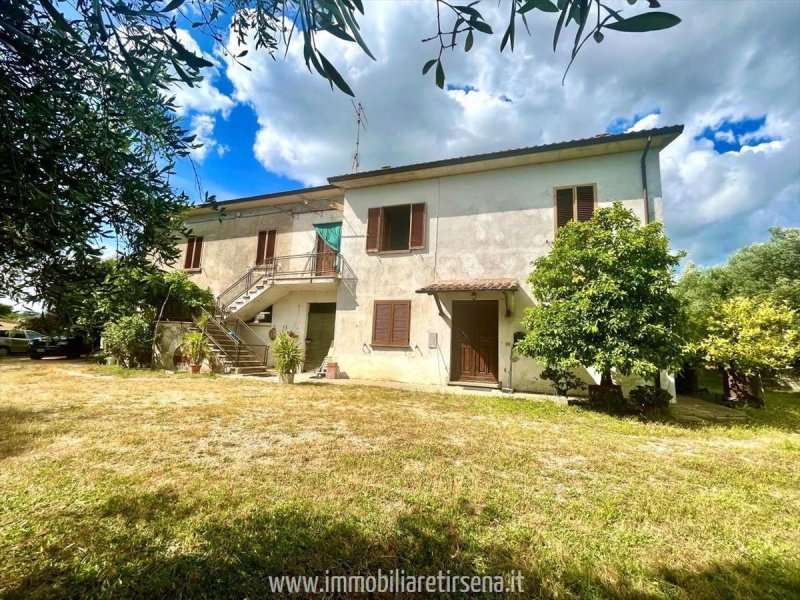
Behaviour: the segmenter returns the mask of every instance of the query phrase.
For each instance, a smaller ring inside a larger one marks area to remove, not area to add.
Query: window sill
[[[402,249],[400,250],[389,250],[369,251],[368,254],[375,255],[397,255],[410,254],[414,251],[411,249]]]
[[[373,342],[369,345],[374,348],[401,348],[410,349],[410,345],[408,343],[402,344],[378,343]]]
[[[201,273],[203,268],[199,267],[197,268],[193,268],[183,269],[184,272],[191,274],[197,273]]]

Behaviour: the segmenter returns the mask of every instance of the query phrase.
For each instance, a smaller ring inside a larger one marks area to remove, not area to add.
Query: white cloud
[[[190,133],[196,136],[194,143],[203,145],[191,151],[192,157],[198,162],[202,163],[210,151],[216,151],[220,157],[229,149],[219,144],[213,136],[216,123],[214,116],[206,114],[196,114],[191,118],[189,128]]]
[[[232,98],[220,92],[215,83],[219,76],[219,62],[216,57],[202,51],[189,32],[183,29],[177,29],[177,38],[187,49],[213,63],[216,66],[203,69],[204,79],[198,84],[191,87],[181,82],[174,83],[171,88],[171,94],[175,96],[176,112],[179,116],[184,116],[192,112],[211,113],[219,111],[226,118],[235,104]]]
[[[657,113],[652,113],[638,120],[633,126],[626,130],[626,132],[635,132],[653,128],[658,127],[661,115]]]
[[[506,17],[506,8],[487,1],[480,6],[498,34],[478,37],[471,52],[444,53],[447,82],[476,89],[442,91],[434,86],[431,75],[421,77],[421,66],[438,52],[434,44],[420,44],[420,38],[434,33],[436,14],[432,2],[367,2],[361,32],[378,60],[373,62],[354,45],[320,37],[320,47],[343,74],[366,109],[369,123],[361,141],[362,170],[591,136],[602,131],[615,119],[646,113],[630,130],[685,122],[685,134],[662,153],[662,175],[667,226],[675,247],[688,247],[694,260],[713,263],[738,246],[766,237],[766,228],[773,224],[800,225],[800,95],[796,75],[800,70],[799,3],[739,2],[733,12],[726,3],[676,3],[670,8],[684,19],[678,28],[641,35],[609,32],[602,44],[586,44],[562,87],[561,77],[569,59],[568,39],[554,56],[550,43],[554,18],[536,11],[528,20],[534,35],[528,38],[518,27],[515,52],[498,52]],[[253,106],[260,126],[253,139],[254,154],[267,170],[311,184],[324,183],[325,177],[350,172],[357,124],[350,100],[305,68],[299,43],[293,44],[285,61],[251,50],[246,60],[252,72],[227,62],[226,73],[234,86],[233,100]],[[706,127],[737,118],[768,115],[762,133],[778,140],[719,155],[707,139],[694,140]]]

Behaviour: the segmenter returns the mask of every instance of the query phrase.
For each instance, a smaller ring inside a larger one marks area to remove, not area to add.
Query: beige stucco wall
[[[241,211],[228,207],[226,216],[221,222],[215,214],[187,218],[185,225],[192,230],[193,235],[203,237],[200,270],[189,271],[191,279],[201,287],[211,289],[215,296],[244,274],[255,263],[258,237],[258,232],[273,229],[277,230],[275,256],[284,256],[311,253],[315,250],[316,236],[314,224],[340,221],[342,217],[341,211],[333,209],[296,215],[287,214],[291,207],[263,207]],[[183,238],[177,245],[182,255],[172,268],[183,269],[187,243]]]
[[[450,346],[450,320],[440,316],[433,297],[414,293],[417,288],[442,280],[507,277],[517,279],[521,288],[513,297],[513,315],[507,319],[502,296],[497,292],[480,292],[476,299],[499,299],[499,376],[504,386],[527,391],[553,392],[549,384],[537,378],[541,367],[525,357],[514,362],[512,382],[511,347],[514,332],[523,330],[520,323],[525,308],[533,303],[526,280],[533,260],[548,252],[554,237],[554,187],[596,183],[599,206],[621,201],[642,219],[646,218],[640,175],[641,151],[447,177],[346,190],[343,218],[342,251],[358,279],[354,291],[348,286],[339,286],[334,356],[345,376],[422,383],[446,384],[449,380]],[[367,254],[364,249],[368,208],[420,202],[426,202],[426,244],[423,250],[400,254]],[[410,347],[397,350],[370,346],[374,300],[411,300]],[[649,215],[659,217],[663,215],[657,150],[648,155]],[[471,298],[468,294],[443,294],[444,308],[449,317],[451,300]],[[428,348],[429,333],[436,333],[437,348]]]
[[[298,335],[297,341],[304,349],[306,336],[309,307],[310,303],[324,303],[337,302],[337,290],[331,290],[319,291],[307,290],[288,293],[273,304],[273,322],[269,324],[249,324],[251,331],[245,333],[242,337],[246,343],[270,346],[273,342],[269,337],[269,332],[273,327],[278,331],[292,331]],[[268,366],[274,366],[274,358],[270,352],[268,356]]]

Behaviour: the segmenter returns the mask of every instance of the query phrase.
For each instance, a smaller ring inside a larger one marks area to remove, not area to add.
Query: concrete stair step
[[[233,369],[236,374],[247,375],[269,375],[269,369],[262,365],[260,366],[238,366]]]

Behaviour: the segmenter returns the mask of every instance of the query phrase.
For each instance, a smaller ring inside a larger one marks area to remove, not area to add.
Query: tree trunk
[[[613,386],[613,381],[610,368],[604,368],[601,375],[600,386],[608,387],[609,386]]]
[[[762,408],[764,407],[764,403],[759,393],[759,385],[758,378],[749,376],[739,372],[732,368],[728,368],[723,371],[723,381],[724,397],[737,404],[744,404]]]

